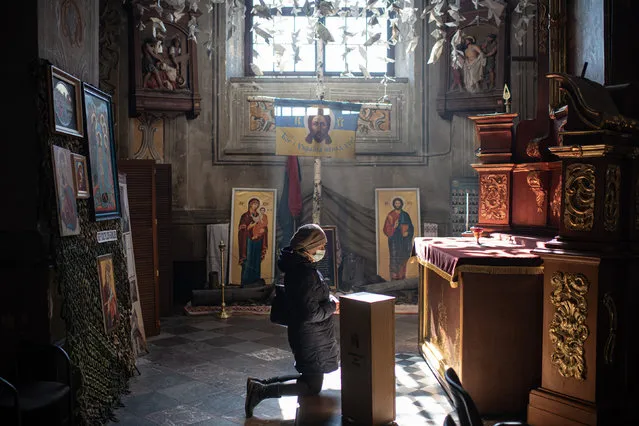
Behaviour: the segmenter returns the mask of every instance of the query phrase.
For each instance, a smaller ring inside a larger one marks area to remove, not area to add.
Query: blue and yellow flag
[[[276,130],[276,155],[345,158],[355,158],[355,142],[359,115],[362,104],[341,102],[276,98],[274,103]]]

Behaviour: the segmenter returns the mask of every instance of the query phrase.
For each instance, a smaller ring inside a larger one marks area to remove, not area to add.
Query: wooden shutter
[[[160,315],[165,316],[171,315],[173,310],[173,261],[171,249],[172,215],[172,169],[170,164],[156,164],[156,173],[155,177],[156,193],[157,234],[159,261],[158,267],[159,275]]]
[[[142,313],[146,335],[148,337],[159,334],[160,330],[159,309],[158,272],[157,267],[158,261],[156,223],[155,160],[120,160],[118,163],[119,171],[126,173],[132,236],[136,270]]]

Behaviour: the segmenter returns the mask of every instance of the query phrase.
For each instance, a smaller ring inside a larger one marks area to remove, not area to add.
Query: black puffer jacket
[[[329,299],[329,287],[321,281],[316,265],[302,255],[293,251],[286,247],[281,252],[278,264],[280,270],[285,273],[284,283],[291,314],[288,329],[288,339],[295,358],[295,369],[301,373],[328,373],[337,370],[339,354],[334,328],[332,316],[336,309],[336,304]]]

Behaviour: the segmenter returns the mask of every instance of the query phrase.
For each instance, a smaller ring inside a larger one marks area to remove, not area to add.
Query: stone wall
[[[240,155],[229,146],[234,101],[238,102],[234,90],[243,84],[250,84],[250,80],[238,78],[242,68],[233,58],[242,57],[241,44],[234,38],[227,41],[225,4],[217,5],[212,15],[204,14],[199,18],[200,36],[205,37],[210,30],[216,42],[212,60],[208,58],[203,42],[198,45],[199,92],[202,98],[200,116],[188,121],[184,116],[154,120],[129,119],[129,126],[120,126],[121,158],[154,158],[158,161],[173,164],[173,253],[175,262],[203,262],[206,255],[206,224],[228,222],[231,214],[231,195],[233,187],[258,187],[282,189],[284,175],[283,158],[268,154]],[[328,160],[323,162],[323,185],[362,205],[374,208],[375,188],[390,187],[418,187],[420,191],[422,222],[438,223],[440,235],[448,235],[449,221],[449,190],[451,178],[475,176],[470,164],[474,161],[474,126],[466,117],[456,116],[451,120],[444,120],[436,113],[435,104],[438,87],[440,67],[424,65],[430,49],[430,28],[426,28],[426,36],[420,37],[420,46],[410,59],[399,53],[397,68],[403,71],[404,92],[410,95],[402,106],[402,143],[416,148],[414,153],[401,155],[358,155],[357,163],[343,163]],[[302,192],[305,196],[312,192],[313,163],[311,158],[301,158]],[[350,83],[352,89],[367,87],[371,91],[370,96],[376,98],[383,94],[382,85]],[[126,41],[122,36],[121,53],[126,50]],[[124,69],[124,56],[120,55],[120,70]],[[127,95],[123,93],[119,95],[121,107]],[[314,93],[314,83],[309,82],[309,93]],[[425,39],[428,44],[422,49],[421,44]],[[423,155],[444,154],[428,158]],[[370,235],[372,245],[376,236]],[[253,95],[264,95],[258,91]]]

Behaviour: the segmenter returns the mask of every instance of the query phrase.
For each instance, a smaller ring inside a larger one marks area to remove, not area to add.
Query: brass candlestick
[[[221,292],[221,306],[222,308],[218,318],[224,319],[228,319],[231,315],[226,311],[225,298],[225,283],[224,264],[225,266],[224,257],[224,252],[226,247],[223,241],[220,241],[219,245],[221,266],[220,267],[220,276],[222,289]]]

